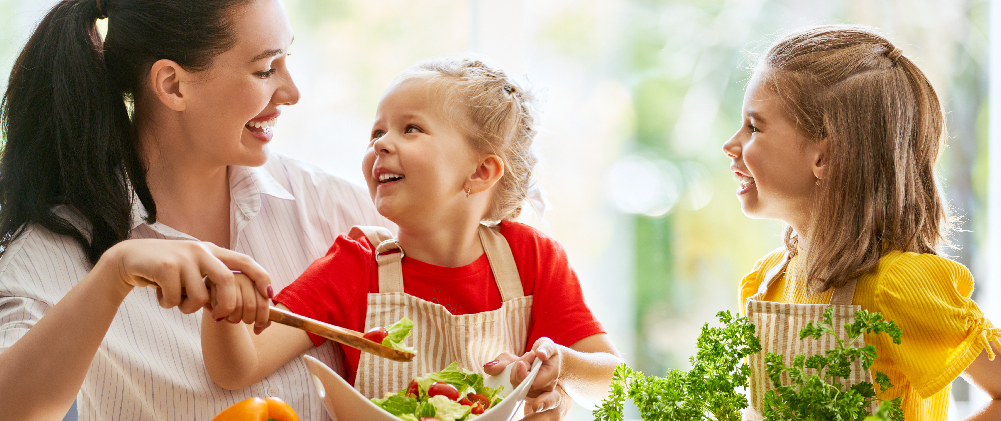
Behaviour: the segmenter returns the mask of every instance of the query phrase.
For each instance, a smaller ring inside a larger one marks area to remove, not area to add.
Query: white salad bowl
[[[336,421],[400,421],[397,417],[383,410],[361,394],[325,364],[314,358],[307,355],[303,358],[314,384],[316,392],[321,399],[329,415]],[[536,359],[526,379],[512,390],[510,381],[511,364],[498,376],[485,376],[484,385],[492,387],[505,385],[504,391],[511,390],[500,402],[474,419],[478,421],[509,421],[515,418],[541,365],[541,361]]]

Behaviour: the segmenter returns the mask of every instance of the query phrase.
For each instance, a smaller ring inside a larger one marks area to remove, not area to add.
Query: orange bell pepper
[[[237,403],[231,406],[214,417],[212,421],[299,421],[299,418],[291,407],[286,403],[280,399],[275,397],[270,397],[263,399],[255,397]]]

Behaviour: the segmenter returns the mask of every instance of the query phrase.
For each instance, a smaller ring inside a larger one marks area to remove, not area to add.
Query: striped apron
[[[483,373],[482,365],[493,360],[504,351],[520,357],[525,351],[533,297],[525,296],[519,274],[509,245],[497,227],[479,226],[478,233],[503,301],[499,309],[475,314],[453,315],[443,306],[404,293],[401,259],[404,253],[387,229],[374,227],[355,227],[349,235],[355,239],[364,234],[376,248],[376,258],[379,270],[379,292],[367,294],[368,308],[365,325],[367,329],[392,324],[406,316],[415,322],[409,341],[416,350],[416,357],[409,363],[396,362],[366,353],[361,354],[354,387],[367,398],[382,398],[388,393],[395,393],[406,388],[412,379],[434,372],[441,371],[454,361],[465,370]]]
[[[829,307],[833,307],[833,326],[838,327],[839,334],[844,340],[846,335],[843,326],[854,321],[856,312],[862,307],[852,304],[857,282],[855,278],[845,285],[834,289],[829,304],[794,304],[763,301],[769,287],[783,276],[789,263],[789,253],[784,259],[767,273],[756,294],[750,297],[746,304],[747,318],[755,325],[763,350],[748,357],[751,372],[749,393],[750,407],[745,410],[745,420],[763,420],[763,399],[766,392],[775,388],[766,372],[765,357],[768,352],[783,355],[783,363],[787,366],[791,365],[793,357],[798,354],[808,356],[820,354],[837,346],[835,338],[826,335],[817,340],[811,338],[799,339],[799,332],[811,320],[816,324],[822,321],[824,311]],[[861,360],[856,360],[847,383],[853,384],[863,381],[873,382],[869,370],[863,370]],[[790,380],[787,374],[783,374],[782,383],[787,385]],[[853,346],[865,346],[861,336]],[[808,369],[807,373],[812,375],[814,370]]]

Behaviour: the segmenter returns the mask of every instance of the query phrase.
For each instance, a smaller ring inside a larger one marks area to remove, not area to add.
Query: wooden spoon
[[[415,357],[414,353],[400,351],[363,338],[363,333],[341,327],[325,323],[275,307],[270,307],[269,317],[271,321],[307,331],[336,342],[341,343],[378,356],[401,362],[409,362]]]
[[[307,331],[336,342],[350,346],[377,356],[401,362],[409,362],[415,357],[414,353],[400,351],[363,338],[363,333],[329,324],[296,314],[286,309],[277,308],[272,306],[269,312],[269,320],[285,325]],[[233,272],[237,278],[242,277],[249,279],[245,274],[238,272]],[[208,287],[211,288],[211,281],[207,281]],[[182,286],[182,296],[185,290]]]

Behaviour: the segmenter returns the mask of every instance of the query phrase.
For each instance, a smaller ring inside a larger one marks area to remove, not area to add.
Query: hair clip
[[[897,63],[899,59],[903,54],[902,50],[894,47],[892,50],[886,53],[887,58],[889,58],[892,62],[896,64]]]
[[[505,84],[504,87],[505,92],[509,94],[513,94],[515,92],[515,88],[511,85],[509,84]]]

